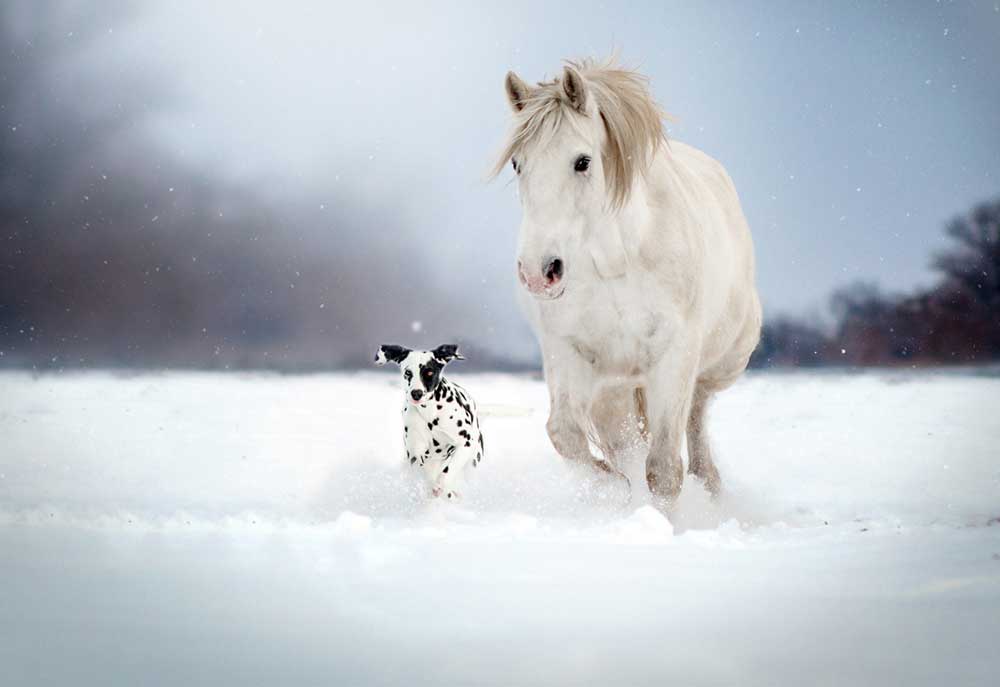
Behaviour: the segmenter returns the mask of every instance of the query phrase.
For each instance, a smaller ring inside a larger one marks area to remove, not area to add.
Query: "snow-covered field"
[[[547,393],[538,379],[452,373],[492,414],[482,420],[488,452],[461,504],[429,503],[401,458],[400,394],[395,375],[80,374],[34,377],[19,373],[0,373],[0,685],[149,685],[532,684],[655,685],[995,685],[1000,677],[1000,378],[973,374],[754,374],[720,397],[712,413],[713,441],[727,493],[715,504],[690,480],[669,520],[653,508],[639,488],[628,502],[616,488],[575,472],[556,457],[544,433]]]

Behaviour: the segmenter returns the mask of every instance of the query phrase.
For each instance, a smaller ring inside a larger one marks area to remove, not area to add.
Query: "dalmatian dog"
[[[396,345],[381,345],[375,356],[375,363],[380,366],[390,361],[397,363],[402,372],[405,387],[404,424],[404,440],[407,459],[410,465],[420,465],[431,487],[433,496],[457,500],[463,472],[469,465],[476,467],[483,458],[484,448],[475,403],[463,388],[445,378],[442,373],[449,361],[465,359],[458,353],[456,345],[446,344],[429,351],[415,351]]]

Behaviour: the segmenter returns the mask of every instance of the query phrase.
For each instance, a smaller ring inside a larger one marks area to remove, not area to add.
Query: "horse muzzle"
[[[541,300],[553,300],[561,296],[566,288],[563,280],[565,266],[561,258],[553,256],[548,256],[541,261],[540,269],[534,270],[526,267],[520,259],[517,264],[519,281],[533,296]]]

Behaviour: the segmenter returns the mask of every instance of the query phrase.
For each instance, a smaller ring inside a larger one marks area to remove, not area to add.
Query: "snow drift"
[[[720,397],[710,419],[725,493],[716,504],[690,479],[670,519],[651,507],[642,488],[626,500],[618,487],[574,470],[556,457],[543,431],[548,392],[538,380],[504,375],[453,375],[492,413],[482,419],[487,453],[459,505],[428,502],[420,480],[404,467],[396,376],[372,374],[296,376],[200,374],[0,376],[0,684],[662,684],[668,679],[683,684],[989,684],[1000,668],[993,646],[1000,633],[1000,426],[994,414],[1000,379],[970,374],[754,374]]]

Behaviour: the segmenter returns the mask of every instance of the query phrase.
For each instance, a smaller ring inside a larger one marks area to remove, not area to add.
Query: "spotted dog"
[[[461,386],[445,379],[442,373],[449,361],[465,359],[457,352],[457,345],[440,345],[431,351],[415,351],[396,345],[381,345],[375,356],[375,363],[380,366],[389,361],[397,363],[402,371],[405,386],[406,402],[403,409],[406,456],[409,463],[422,467],[435,496],[444,496],[449,499],[457,498],[463,471],[468,465],[477,466],[484,456],[483,440],[474,401]]]

